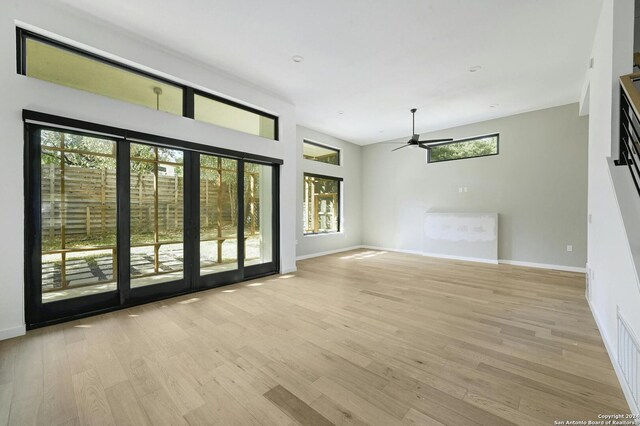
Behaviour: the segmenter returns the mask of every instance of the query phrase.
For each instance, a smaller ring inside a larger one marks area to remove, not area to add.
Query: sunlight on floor
[[[340,257],[340,259],[345,260],[359,260],[374,257],[389,253],[385,251],[365,251],[367,252],[363,252],[354,254],[347,256]]]

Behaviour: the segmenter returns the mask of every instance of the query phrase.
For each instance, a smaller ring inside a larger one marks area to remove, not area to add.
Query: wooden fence
[[[64,216],[65,232],[66,238],[83,240],[114,235],[116,227],[116,170],[103,170],[66,166],[64,173],[64,191],[61,187],[61,174],[59,166],[51,164],[42,166],[41,190],[42,203],[41,210],[43,238],[55,239],[61,236],[62,220]],[[221,188],[216,180],[202,179],[200,183],[201,228],[216,228],[219,220],[223,227],[235,228],[237,213],[235,186],[223,181]],[[169,233],[182,230],[183,216],[183,176],[159,175],[158,180],[158,227],[161,233]],[[153,233],[155,208],[154,175],[149,173],[131,175],[131,233]]]

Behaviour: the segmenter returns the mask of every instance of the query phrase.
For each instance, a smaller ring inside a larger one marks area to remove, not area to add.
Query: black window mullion
[[[245,204],[244,195],[244,160],[238,160],[237,171],[237,204],[238,208],[237,217],[237,233],[238,237],[237,242],[237,253],[238,267],[240,274],[240,276],[244,278],[245,249],[244,226],[244,202]]]
[[[337,199],[337,203],[338,205],[336,211],[337,209],[337,232],[341,232],[341,220],[342,198],[342,191],[343,181],[338,181],[337,184],[338,190]]]
[[[183,91],[183,117],[194,119],[195,115],[195,98],[194,89],[190,87],[185,87]]]
[[[196,152],[184,151],[184,194],[183,198],[184,202],[184,241],[183,245],[184,255],[184,278],[189,288],[195,288],[197,285],[197,279],[199,276],[199,265],[200,205],[199,166],[199,153]]]
[[[276,272],[280,272],[280,204],[279,206],[280,199],[279,195],[280,189],[280,167],[277,165],[273,165],[272,168],[272,239],[272,260],[276,268]]]
[[[40,310],[42,303],[42,260],[41,209],[41,154],[40,141],[41,129],[33,125],[26,125],[25,130],[25,171],[24,177],[25,183],[25,275],[27,284],[25,289],[26,323],[30,324],[41,321]]]
[[[130,144],[125,141],[118,141],[117,148],[117,165],[116,167],[117,179],[117,257],[118,287],[120,291],[120,304],[123,305],[129,300],[130,292],[130,183]]]

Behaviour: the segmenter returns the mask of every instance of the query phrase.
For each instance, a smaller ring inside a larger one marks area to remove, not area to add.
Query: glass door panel
[[[210,155],[200,154],[200,176],[199,180],[200,192],[200,275],[205,275],[238,269],[238,222],[238,195],[237,160],[228,159]]]
[[[116,217],[116,142],[112,140],[66,132],[41,129],[40,134],[40,180],[41,294],[41,303],[48,303],[117,290],[116,255],[117,224]]]
[[[244,175],[244,223],[245,257],[244,265],[249,266],[273,262],[273,167],[267,165],[245,162]]]
[[[184,278],[184,155],[183,151],[132,143],[130,150],[130,260],[131,288],[140,287],[180,280]]]

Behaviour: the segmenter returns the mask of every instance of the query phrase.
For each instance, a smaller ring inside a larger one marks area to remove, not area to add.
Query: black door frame
[[[279,272],[280,259],[279,192],[279,173],[282,160],[199,144],[37,112],[23,110],[24,132],[25,245],[25,321],[28,329],[81,318],[206,289],[227,285]],[[39,133],[40,129],[48,129],[105,138],[116,141],[117,175],[117,290],[42,304],[41,247],[41,150]],[[130,143],[141,143],[184,151],[184,239],[184,279],[130,289]],[[236,159],[238,163],[238,269],[207,275],[200,278],[199,234],[199,195],[200,153]],[[273,183],[273,222],[273,258],[271,262],[244,267],[244,243],[240,236],[244,236],[244,161],[271,166]]]

